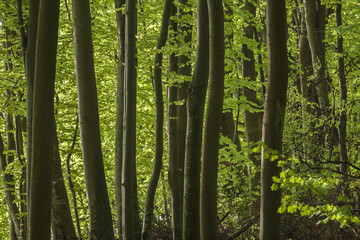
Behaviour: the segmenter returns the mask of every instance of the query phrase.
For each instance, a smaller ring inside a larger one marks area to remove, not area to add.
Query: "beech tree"
[[[200,164],[202,144],[202,134],[204,110],[205,98],[208,81],[209,71],[209,23],[207,5],[206,0],[198,0],[197,5],[198,12],[197,19],[197,45],[195,65],[191,83],[188,90],[187,109],[186,148],[185,152],[184,183],[183,223],[183,239],[200,239]]]
[[[29,239],[50,239],[51,197],[52,182],[53,148],[55,139],[53,134],[55,131],[54,104],[54,91],[56,64],[56,54],[58,33],[59,13],[59,1],[40,0],[38,29],[35,60],[34,79],[34,107],[33,114],[32,155],[30,195],[30,204],[29,208],[30,212],[29,235]]]
[[[152,173],[147,190],[144,213],[143,222],[142,235],[142,239],[150,239],[151,235],[152,221],[153,219],[154,203],[155,194],[159,179],[162,166],[163,148],[163,136],[164,114],[164,105],[162,85],[162,62],[163,54],[160,52],[155,54],[153,83],[155,96],[156,110],[155,148],[155,153],[154,164]],[[167,41],[171,11],[173,8],[173,0],[167,0],[164,4],[164,8],[162,22],[156,49],[160,51]]]
[[[115,148],[115,195],[116,207],[117,225],[118,234],[121,239],[122,236],[122,188],[121,184],[122,184],[123,144],[123,129],[124,107],[124,78],[125,44],[125,16],[120,8],[124,6],[126,0],[115,0],[116,16],[117,29],[118,47],[117,79],[116,111]]]
[[[37,79],[43,79],[47,87],[36,85],[39,90],[32,89],[36,40],[46,37],[38,31],[42,21],[38,17],[40,1],[0,1],[0,157],[0,239],[26,239],[35,234],[35,226],[49,239],[77,238],[82,239],[234,239],[238,238],[281,239],[356,239],[360,224],[357,214],[359,207],[359,108],[358,79],[360,74],[358,57],[360,29],[357,20],[360,10],[358,1],[268,1],[268,20],[264,2],[244,1],[237,2],[213,0],[158,2],[154,0],[140,1],[92,1],[84,7],[82,1],[59,1],[59,27],[56,51],[56,69],[54,65],[54,47],[48,55],[48,44],[53,44],[55,28],[45,36],[53,40],[39,41],[37,54],[44,54],[48,60],[37,62]],[[47,155],[41,175],[47,179],[31,183],[30,175],[39,176],[39,170],[31,171],[31,165],[37,166],[40,156]],[[41,28],[49,30],[57,16],[53,15]],[[75,78],[81,76],[87,80],[79,84],[79,102]],[[47,109],[32,111],[31,106],[36,102]],[[87,16],[84,24],[71,11]],[[46,94],[46,101],[33,100],[32,93],[39,97]],[[42,200],[41,206],[34,210],[35,202]],[[224,32],[214,29],[224,24]],[[39,188],[47,190],[39,198]],[[42,1],[42,7],[55,3]],[[92,151],[90,158],[81,151]],[[32,146],[32,131],[37,137]],[[214,18],[215,11],[225,15]],[[37,124],[31,120],[36,111]],[[86,141],[89,132],[96,133]],[[101,214],[94,218],[94,209]],[[76,138],[81,127],[81,139]],[[172,2],[171,9],[163,6]],[[87,32],[80,38],[83,27]],[[261,180],[263,189],[257,188]],[[39,139],[46,142],[39,146]],[[213,45],[216,41],[225,45]],[[262,163],[262,172],[257,171]]]
[[[125,0],[125,45],[124,96],[125,105],[124,106],[124,121],[123,154],[122,177],[122,212],[123,234],[123,239],[129,240],[134,239],[139,239],[141,234],[137,201],[136,164],[136,100],[136,85],[137,81],[136,62],[136,43],[137,21],[137,12],[136,1]]]
[[[279,158],[281,158],[284,121],[285,113],[287,92],[288,78],[288,67],[286,38],[287,30],[285,1],[280,1],[267,0],[267,16],[266,14],[267,28],[268,58],[268,77],[263,120],[262,140],[266,146],[262,148],[261,163],[261,194],[260,217],[260,239],[263,240],[267,239],[271,240],[280,239],[280,215],[278,211],[281,201],[281,189],[272,190],[273,181],[273,177],[279,176],[281,171],[279,164]],[[269,157],[272,153],[268,152],[275,149],[277,157]]]
[[[203,151],[202,154],[201,177],[200,213],[200,223],[201,239],[216,239],[217,233],[217,180],[220,125],[222,112],[224,91],[224,60],[225,56],[224,29],[224,14],[221,0],[208,0],[209,34],[209,89],[205,121]]]
[[[74,44],[75,56],[76,74],[78,89],[79,120],[80,124],[80,133],[84,166],[86,187],[90,213],[90,238],[98,238],[113,239],[114,237],[111,214],[104,171],[100,134],[96,85],[95,76],[93,52],[91,29],[90,5],[88,0],[72,0],[74,36]]]

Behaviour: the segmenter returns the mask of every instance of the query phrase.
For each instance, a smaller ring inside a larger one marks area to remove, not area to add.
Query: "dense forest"
[[[171,239],[175,240],[244,239],[276,240],[281,239],[321,240],[334,239],[360,239],[360,1],[334,0],[147,0],[0,0],[0,7],[0,154],[0,239],[20,240],[79,239]]]

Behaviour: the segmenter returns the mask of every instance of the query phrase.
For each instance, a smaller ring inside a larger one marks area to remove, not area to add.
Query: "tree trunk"
[[[89,0],[72,0],[73,9],[74,45],[76,73],[78,89],[80,132],[85,175],[85,180],[90,212],[90,239],[113,239],[114,237],[111,212],[109,202],[104,170],[101,145],[96,85],[92,42],[91,29],[91,21]]]
[[[261,140],[262,122],[262,112],[256,112],[244,111],[244,119],[247,145],[250,146],[251,143],[255,143]],[[244,56],[242,63],[242,74],[244,79],[248,81],[256,81],[256,76],[255,61],[254,52],[249,48],[247,44],[242,44],[242,52]],[[260,101],[257,98],[257,92],[244,86],[243,93],[247,100],[254,104],[255,108],[261,105]],[[246,24],[243,30],[245,35],[248,39],[254,39],[255,27],[251,21]],[[256,173],[254,177],[249,181],[249,185],[250,191],[256,191],[260,184],[260,173]],[[251,1],[246,0],[245,2],[244,11],[248,11],[251,16],[255,17],[256,12],[256,8]],[[249,210],[251,215],[259,215],[259,199],[252,203]],[[260,167],[260,157],[258,153],[250,153],[249,156],[250,159],[256,167]],[[249,176],[251,176],[251,172],[249,167]]]
[[[16,145],[14,133],[14,123],[13,114],[10,112],[6,112],[5,114],[7,142],[6,152],[5,152],[4,143],[1,138],[1,158],[0,171],[2,172],[2,176],[5,192],[5,200],[9,210],[9,224],[11,233],[10,235],[11,239],[20,239],[21,231],[20,221],[19,216],[19,210],[15,202],[16,198],[15,189],[16,188],[14,178],[14,174],[6,170],[7,166],[15,161]],[[4,62],[4,69],[6,72],[10,72],[14,71],[11,57],[15,53],[11,50],[13,46],[12,41],[16,36],[16,33],[5,26],[4,31],[4,38],[3,47],[6,53],[7,58]],[[10,103],[14,97],[14,92],[10,89],[6,89],[7,97]],[[6,103],[7,107],[12,104]]]
[[[217,183],[218,161],[220,127],[222,112],[224,93],[224,59],[225,55],[224,32],[224,14],[221,0],[208,0],[209,24],[209,66],[210,70],[209,75],[209,89],[205,122],[203,151],[202,156],[201,181],[200,212],[200,223],[201,239],[217,239]]]
[[[300,79],[301,93],[304,98],[308,101],[312,103],[317,102],[317,94],[315,90],[314,81],[310,79],[313,74],[313,70],[311,52],[309,44],[307,31],[305,19],[305,15],[301,13],[301,32],[299,35],[299,50],[300,72]]]
[[[267,9],[268,51],[268,71],[269,71],[267,88],[263,121],[263,126],[262,139],[265,145],[262,150],[261,163],[261,194],[260,217],[260,240],[276,240],[280,239],[280,214],[277,212],[281,202],[281,193],[280,188],[272,192],[273,176],[279,177],[282,168],[278,166],[278,159],[271,161],[268,155],[270,150],[275,150],[280,156],[282,149],[282,139],[286,102],[288,75],[287,48],[286,41],[287,29],[285,0],[280,1],[276,0],[267,0]]]
[[[17,157],[20,162],[21,166],[21,174],[19,188],[19,192],[20,204],[19,208],[21,215],[19,218],[20,220],[20,237],[21,239],[25,239],[28,237],[26,236],[27,230],[27,223],[26,214],[27,210],[26,199],[26,166],[24,153],[24,149],[23,134],[24,130],[22,125],[22,121],[23,117],[19,115],[15,117],[16,147]]]
[[[121,183],[122,185],[123,143],[123,127],[124,105],[124,75],[125,53],[125,14],[123,14],[121,10],[117,10],[116,13],[117,33],[118,41],[118,54],[117,77],[117,85],[116,108],[116,115],[115,150],[115,197],[116,207],[117,225],[116,223],[119,238],[122,239],[122,203],[121,205],[122,188]],[[115,0],[115,8],[118,9],[124,6],[126,0]]]
[[[54,156],[53,163],[52,191],[51,221],[52,235],[52,239],[57,240],[70,239],[72,240],[77,239],[71,215],[69,203],[62,172],[61,161],[59,150],[59,146],[57,134],[55,127],[54,129],[55,131],[52,136],[54,137],[53,156]]]
[[[137,10],[136,5],[137,1],[126,0],[125,19],[125,50],[124,97],[125,104],[124,107],[124,121],[123,154],[122,177],[122,222],[123,240],[129,240],[136,239],[135,235],[139,231],[138,220],[139,215],[138,211],[136,187],[137,189],[136,178],[136,81],[137,77],[136,70],[136,43],[137,21]]]
[[[70,165],[70,161],[72,153],[73,149],[74,150],[78,134],[79,123],[78,114],[76,120],[76,125],[74,133],[72,140],[72,144],[71,145],[69,154],[67,156],[66,161],[67,177],[70,193],[71,191],[73,207],[75,222],[76,220],[76,228],[79,239],[81,239],[81,234],[79,218],[77,206],[76,195],[74,187],[72,180]]]
[[[26,169],[26,181],[27,203],[27,237],[29,231],[30,213],[29,209],[30,203],[30,193],[31,195],[30,186],[31,179],[32,151],[32,129],[33,107],[33,94],[34,82],[35,60],[36,39],[38,23],[39,5],[40,0],[29,0],[29,9],[28,26],[25,56],[25,62],[26,88],[26,121],[27,143],[27,149],[26,156],[27,162]]]
[[[340,87],[340,96],[341,106],[339,123],[338,130],[339,134],[340,154],[340,158],[342,163],[341,166],[341,171],[346,175],[348,172],[348,168],[347,164],[348,160],[347,147],[346,138],[347,132],[346,134],[347,118],[346,112],[347,98],[347,89],[345,71],[343,43],[343,38],[341,35],[338,35],[337,40],[337,51],[339,55],[338,64],[338,75]],[[336,4],[336,17],[337,29],[342,28],[342,6],[341,1]],[[338,33],[339,34],[339,30]]]
[[[325,34],[325,6],[320,4],[320,0],[304,0],[305,18],[307,29],[307,34],[310,48],[311,52],[313,69],[316,76],[315,83],[315,88],[317,92],[320,107],[324,112],[329,106],[328,91],[328,87],[326,75],[325,50],[324,42],[323,42]]]
[[[142,239],[151,239],[151,233],[153,216],[154,204],[154,200],[160,174],[162,168],[163,146],[163,135],[164,113],[164,105],[162,85],[162,61],[163,55],[160,51],[165,45],[167,40],[170,18],[171,14],[171,10],[173,6],[172,0],[166,0],[164,6],[161,28],[156,48],[158,51],[156,54],[154,64],[154,70],[153,83],[155,96],[156,112],[155,146],[155,153],[154,164],[151,177],[148,186],[146,194],[144,215],[143,220]],[[169,168],[171,167],[169,163]]]
[[[2,180],[4,186],[5,192],[5,200],[9,210],[9,215],[10,229],[13,229],[14,235],[18,239],[20,239],[20,222],[17,216],[18,216],[19,212],[18,208],[16,205],[15,201],[15,197],[12,190],[14,188],[13,183],[14,182],[12,174],[6,173],[6,168],[8,164],[8,160],[4,154],[5,150],[4,143],[1,134],[0,135],[0,168]]]
[[[173,142],[176,142],[176,172],[172,172],[174,184],[170,184],[171,203],[172,211],[172,236],[174,240],[182,239],[183,211],[184,180],[184,170],[185,148],[185,143],[187,120],[187,104],[186,102],[189,83],[186,78],[190,78],[192,70],[189,57],[184,54],[180,54],[177,58],[177,70],[178,76],[182,76],[185,80],[177,85],[176,100],[182,102],[182,104],[176,106],[176,127],[176,140]],[[184,39],[184,43],[182,46],[191,44],[191,35],[192,25],[180,21],[178,25],[178,32],[181,32]],[[191,13],[189,13],[184,11],[183,6],[179,6],[177,10],[178,12],[179,20]],[[179,2],[184,5],[188,4],[187,0],[180,0]],[[180,38],[180,35],[176,36]]]
[[[186,240],[200,239],[200,166],[201,154],[202,136],[204,109],[205,99],[209,73],[209,25],[207,1],[205,0],[198,0],[197,5],[198,12],[197,15],[197,50],[194,71],[188,92],[187,109],[186,147],[185,156],[185,165],[184,169],[185,173],[184,182],[184,194],[183,217],[183,239]]]
[[[34,87],[33,118],[32,151],[30,207],[29,206],[30,214],[30,240],[46,240],[50,239],[51,208],[51,190],[53,157],[53,134],[55,131],[54,104],[54,90],[56,67],[56,56],[59,16],[59,1],[41,0],[39,16],[35,63]]]

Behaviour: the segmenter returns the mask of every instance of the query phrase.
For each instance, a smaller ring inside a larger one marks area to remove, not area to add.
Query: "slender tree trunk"
[[[117,227],[118,235],[121,240],[122,237],[122,208],[121,199],[122,193],[121,188],[122,181],[123,139],[123,127],[124,105],[124,75],[125,53],[125,14],[123,14],[121,10],[117,10],[116,13],[117,33],[118,39],[118,54],[117,77],[117,85],[116,108],[116,117],[115,150],[115,197],[116,205]],[[115,0],[115,8],[118,9],[124,6],[126,0]]]
[[[137,1],[126,0],[125,19],[125,62],[124,83],[124,99],[125,103],[124,108],[124,121],[123,154],[122,177],[122,222],[123,240],[130,240],[135,239],[137,232],[139,231],[138,220],[139,215],[137,202],[136,183],[136,82],[137,78],[136,69],[136,43],[137,21],[137,9],[136,5]]]
[[[246,135],[246,140],[249,147],[251,143],[255,143],[261,140],[262,122],[262,112],[255,112],[245,111],[244,115]],[[242,70],[243,78],[248,81],[256,81],[256,76],[255,61],[254,52],[249,48],[247,44],[242,44],[242,52],[244,56],[242,63]],[[243,92],[244,96],[252,103],[256,106],[260,106],[261,104],[257,97],[257,92],[249,88],[244,87]],[[246,37],[253,40],[255,31],[254,23],[250,21],[246,25],[243,30]],[[249,184],[250,191],[256,191],[260,184],[260,173],[256,173],[254,178],[250,179]],[[244,11],[248,11],[251,16],[255,17],[256,12],[256,8],[250,0],[245,0]],[[251,215],[259,215],[259,199],[252,203],[249,210]],[[250,153],[249,156],[250,159],[256,167],[260,167],[260,157],[258,153]],[[249,167],[249,176],[251,176],[251,172]]]
[[[26,214],[27,210],[26,201],[26,166],[24,154],[23,130],[22,122],[22,115],[21,117],[20,115],[15,117],[16,144],[16,148],[17,156],[19,160],[22,167],[21,168],[21,174],[19,188],[20,201],[20,205],[19,209],[21,214],[20,219],[20,238],[25,240],[28,237],[26,236],[27,230],[27,223]]]
[[[209,73],[209,25],[207,1],[205,0],[198,0],[197,5],[197,50],[194,71],[188,92],[187,109],[187,121],[186,142],[185,161],[184,192],[183,219],[183,239],[186,240],[200,239],[200,165],[201,155],[202,135],[205,99]]]
[[[54,157],[53,162],[52,192],[51,220],[52,239],[56,240],[71,239],[77,239],[71,215],[69,202],[62,173],[61,160],[60,156],[58,139],[57,135],[56,128],[54,128],[55,132],[53,134],[54,139],[53,154]]]
[[[74,44],[76,73],[78,89],[80,130],[80,133],[85,174],[85,180],[90,212],[90,239],[113,239],[114,237],[111,212],[110,208],[103,163],[99,123],[96,82],[95,77],[94,63],[91,30],[91,21],[89,0],[72,0],[73,9]]]
[[[40,0],[29,0],[29,11],[28,24],[27,39],[25,55],[25,62],[26,84],[26,121],[27,143],[27,149],[26,156],[27,162],[26,169],[26,181],[27,203],[27,237],[29,236],[28,231],[29,233],[30,212],[29,210],[30,202],[30,193],[31,195],[30,186],[31,179],[32,151],[32,129],[33,107],[33,94],[34,82],[35,60],[36,39],[37,33],[38,20],[39,8],[39,4]]]
[[[158,182],[160,174],[162,168],[163,146],[163,135],[164,113],[164,105],[162,85],[162,61],[163,55],[161,52],[157,52],[155,57],[154,70],[153,83],[155,95],[156,113],[155,145],[155,153],[154,164],[152,174],[148,186],[146,194],[144,215],[143,222],[142,235],[142,239],[151,239],[151,233],[153,216],[154,202],[155,195]],[[156,48],[159,51],[165,46],[167,39],[172,6],[172,0],[166,0],[164,6],[161,28]]]
[[[73,149],[74,150],[77,139],[78,133],[79,123],[78,114],[76,120],[76,125],[74,133],[72,140],[72,143],[70,149],[71,150],[67,156],[66,160],[67,178],[70,192],[71,192],[73,206],[74,216],[76,223],[76,228],[79,240],[80,238],[81,240],[81,234],[79,217],[78,212],[76,197],[76,195],[74,187],[72,180],[70,165],[70,161],[72,153]]]
[[[5,200],[9,210],[9,217],[10,225],[11,225],[10,229],[12,228],[14,233],[14,237],[15,235],[17,239],[20,239],[20,222],[17,216],[18,216],[19,212],[17,205],[16,207],[14,192],[11,190],[14,188],[13,183],[14,182],[12,174],[6,173],[6,168],[8,164],[8,160],[4,154],[5,150],[4,143],[1,134],[0,135],[0,168],[2,180],[4,186],[5,192]]]
[[[176,141],[176,171],[172,172],[173,177],[171,181],[174,181],[174,184],[170,184],[171,203],[172,213],[172,236],[174,240],[182,239],[183,209],[184,181],[184,170],[185,148],[185,143],[187,120],[187,104],[186,102],[189,83],[186,78],[190,78],[192,70],[189,57],[185,54],[182,54],[177,57],[177,70],[178,76],[184,77],[186,81],[179,83],[176,92],[176,96],[176,100],[184,103],[176,106],[176,113],[170,115],[176,115],[176,133],[174,133],[177,139],[171,143],[175,144]],[[189,23],[185,23],[180,21],[178,25],[178,32],[181,32],[184,39],[184,44],[188,45],[191,44],[191,33],[192,27]],[[178,7],[177,12],[178,12],[179,20],[191,13],[184,12],[183,6],[188,4],[186,0],[180,0],[179,2],[183,5]],[[171,93],[169,96],[169,101],[173,101],[172,97],[175,95]],[[170,89],[174,92],[174,86]],[[181,37],[178,34],[177,37]],[[174,167],[170,168],[174,170]]]
[[[338,64],[338,76],[340,87],[340,96],[341,106],[339,123],[338,130],[339,134],[340,154],[340,158],[342,163],[341,166],[341,171],[346,175],[348,171],[347,161],[348,162],[347,146],[346,142],[346,138],[347,132],[346,134],[347,118],[346,110],[347,98],[347,89],[345,72],[344,59],[343,41],[343,37],[339,34],[338,30],[337,45],[337,51],[339,55]],[[342,5],[341,1],[336,4],[336,17],[337,29],[342,28]]]
[[[20,239],[21,229],[19,215],[19,210],[15,202],[16,198],[15,191],[15,187],[14,174],[10,172],[5,172],[8,165],[13,163],[15,159],[16,145],[14,131],[14,121],[12,113],[5,113],[6,129],[7,141],[7,145],[6,149],[7,153],[4,153],[4,146],[1,147],[2,151],[2,159],[0,171],[2,172],[2,176],[5,192],[5,198],[9,211],[9,225],[11,232],[10,239]],[[4,32],[4,36],[5,40],[3,43],[3,47],[6,53],[7,59],[4,64],[4,70],[8,72],[13,72],[13,65],[11,57],[13,55],[13,51],[11,49],[13,44],[10,42],[16,37],[16,33],[5,26]],[[6,90],[8,100],[11,102],[14,97],[14,92],[10,89]],[[5,143],[1,142],[2,146]]]
[[[224,19],[223,4],[221,0],[208,0],[209,24],[209,66],[210,70],[209,75],[209,89],[205,122],[203,150],[202,156],[201,181],[200,212],[200,223],[201,239],[217,239],[217,183],[218,161],[219,140],[221,119],[224,93],[224,59],[225,55],[224,32]]]
[[[313,74],[313,70],[311,52],[309,44],[307,31],[305,19],[305,15],[301,13],[301,26],[300,24],[301,32],[299,35],[299,50],[300,72],[300,80],[301,92],[302,96],[310,102],[314,104],[317,100],[317,95],[315,90],[314,81],[310,78]]]
[[[35,61],[34,90],[32,149],[32,155],[30,197],[30,240],[50,240],[51,206],[51,190],[53,157],[53,134],[55,131],[54,104],[54,90],[56,66],[56,56],[59,16],[59,1],[41,0],[39,15],[38,29]]]
[[[260,225],[260,240],[276,240],[280,239],[280,214],[277,212],[281,202],[281,190],[272,191],[271,187],[273,183],[273,176],[279,177],[281,169],[278,165],[278,160],[271,161],[265,152],[271,150],[276,150],[279,155],[282,151],[282,138],[286,104],[288,76],[287,47],[286,42],[287,29],[285,0],[267,0],[267,13],[266,17],[267,21],[268,39],[268,71],[269,71],[267,88],[263,121],[263,127],[262,138],[265,145],[262,150],[261,163],[261,190]]]
[[[326,68],[325,57],[325,48],[323,43],[325,31],[325,6],[321,5],[319,0],[304,0],[305,18],[307,29],[307,33],[312,59],[312,64],[316,75],[315,84],[315,88],[317,92],[320,108],[324,111],[328,108],[329,104],[328,93],[328,87],[325,68]]]

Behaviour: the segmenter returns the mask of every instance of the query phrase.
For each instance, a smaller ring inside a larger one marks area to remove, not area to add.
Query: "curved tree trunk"
[[[109,202],[104,170],[101,145],[96,85],[93,52],[91,29],[91,21],[89,0],[72,0],[74,36],[75,64],[78,90],[80,133],[84,166],[86,187],[90,213],[90,239],[113,239],[114,237],[111,212]]]
[[[160,174],[162,168],[163,146],[163,135],[164,113],[164,105],[162,85],[162,62],[163,54],[160,52],[157,52],[155,57],[154,66],[154,70],[153,83],[155,95],[156,112],[155,147],[155,153],[154,164],[151,177],[148,186],[146,194],[144,215],[143,220],[142,239],[151,239],[151,233],[153,217],[154,204],[154,200]],[[160,51],[166,43],[168,35],[169,24],[170,20],[172,5],[173,0],[166,0],[164,6],[161,28],[157,44],[156,49]]]
[[[263,147],[261,159],[261,194],[260,217],[260,240],[276,240],[280,239],[280,214],[277,212],[281,202],[281,190],[272,191],[271,187],[273,183],[273,176],[279,177],[281,169],[278,165],[278,160],[271,161],[265,152],[271,150],[276,150],[278,154],[281,154],[282,148],[282,139],[286,102],[288,78],[288,70],[287,51],[286,38],[287,32],[286,13],[285,0],[267,0],[267,11],[268,49],[268,71],[269,71],[263,122],[262,140],[267,148]]]
[[[202,135],[205,99],[209,73],[209,25],[207,1],[205,0],[198,0],[197,5],[198,12],[197,15],[197,50],[194,71],[191,83],[188,91],[187,110],[186,148],[185,155],[185,165],[184,170],[185,174],[184,181],[184,194],[183,217],[183,239],[186,240],[200,239],[200,165],[201,155]]]
[[[201,239],[217,239],[217,183],[218,161],[220,127],[222,112],[224,93],[224,59],[225,55],[224,32],[224,14],[221,0],[208,0],[209,24],[209,66],[210,70],[209,75],[209,89],[206,114],[205,120],[204,137],[201,174],[200,218],[200,223]]]
[[[34,91],[32,149],[32,154],[30,196],[30,204],[29,208],[30,212],[30,240],[46,240],[50,239],[51,210],[51,191],[54,139],[53,134],[55,131],[54,102],[54,92],[56,65],[56,56],[59,16],[59,1],[47,0],[41,0],[39,12],[39,16],[37,40],[35,60]]]

